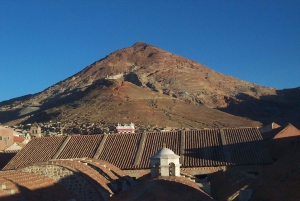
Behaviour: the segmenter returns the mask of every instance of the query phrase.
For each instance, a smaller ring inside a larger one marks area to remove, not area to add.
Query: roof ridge
[[[288,123],[283,129],[273,136],[273,138],[276,136],[280,135],[283,131],[286,131],[290,126],[291,128],[292,124]],[[280,128],[280,127],[279,126],[279,128]]]
[[[147,136],[147,133],[143,133],[142,132],[141,137],[138,149],[137,150],[137,151],[134,163],[135,167],[137,165],[139,165],[142,155],[142,154],[144,150],[146,140]]]
[[[66,146],[67,144],[70,140],[72,136],[67,136],[63,143],[55,154],[52,158],[53,159],[57,159],[57,158],[61,153]]]
[[[180,154],[179,152],[180,160],[180,164],[184,164],[184,156],[185,150],[184,152],[185,148],[185,131],[181,130],[183,131],[180,131]]]
[[[228,145],[225,135],[224,131],[221,127],[219,130],[219,134],[221,138],[222,147],[225,159],[225,162],[229,164],[232,164],[232,161],[229,148]]]
[[[107,139],[108,135],[109,134],[104,134],[100,144],[99,145],[93,157],[93,158],[98,159],[102,151],[103,151],[104,145]]]

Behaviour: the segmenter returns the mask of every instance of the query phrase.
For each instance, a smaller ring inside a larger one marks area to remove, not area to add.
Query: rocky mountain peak
[[[171,53],[143,42],[137,42],[133,45],[116,51],[86,67],[81,71],[35,95],[30,96],[23,100],[19,99],[15,101],[0,104],[0,111],[8,111],[14,108],[19,110],[37,105],[45,111],[52,112],[63,109],[68,112],[69,108],[82,108],[81,103],[91,111],[101,111],[105,114],[110,115],[114,115],[113,111],[109,112],[105,112],[102,106],[107,108],[116,108],[116,104],[121,107],[118,109],[124,111],[122,104],[127,107],[126,111],[130,109],[132,111],[131,115],[144,120],[150,113],[154,116],[163,114],[174,122],[177,117],[171,115],[171,109],[167,105],[174,105],[174,107],[182,107],[182,103],[193,105],[191,111],[198,111],[200,106],[223,109],[229,108],[233,105],[241,105],[250,100],[250,104],[257,105],[260,100],[270,100],[277,95],[276,89],[264,87],[216,72],[199,63]],[[161,108],[156,111],[155,108],[159,108],[158,99],[162,100],[166,100]],[[142,108],[144,117],[133,114]],[[237,109],[231,109],[226,112],[235,111]],[[177,111],[185,111],[183,107]],[[145,107],[146,104],[152,107]],[[162,108],[166,106],[170,109]],[[82,113],[77,110],[77,114]],[[115,105],[111,107],[108,105]]]
[[[135,43],[130,47],[146,47],[150,45],[144,42],[139,41]]]

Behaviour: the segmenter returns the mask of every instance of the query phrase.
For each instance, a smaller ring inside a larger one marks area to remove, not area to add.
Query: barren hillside
[[[22,97],[0,103],[0,119],[1,123],[29,121],[42,121],[58,119],[63,121],[74,120],[98,121],[103,120],[113,122],[126,122],[131,121],[145,124],[190,127],[220,127],[243,126],[257,126],[262,123],[252,120],[260,120],[258,115],[268,107],[279,107],[282,103],[286,104],[287,98],[281,96],[281,104],[278,98],[278,91],[273,88],[269,88],[243,81],[239,79],[216,72],[203,65],[142,42],[137,42],[133,46],[119,50],[92,64],[76,74],[34,95]],[[254,104],[263,106],[256,111],[251,109]],[[234,116],[229,113],[245,117],[249,114],[249,119]],[[212,108],[217,108],[225,112],[222,112]]]

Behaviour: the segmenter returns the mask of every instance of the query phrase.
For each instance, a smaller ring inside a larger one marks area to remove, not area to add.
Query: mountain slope
[[[259,125],[260,123],[233,116],[210,108],[220,108],[227,112],[247,117],[247,115],[234,113],[237,107],[245,103],[249,100],[262,101],[268,103],[273,102],[278,92],[273,88],[268,88],[243,81],[236,78],[224,75],[214,71],[203,65],[144,43],[138,41],[133,46],[119,50],[92,64],[73,76],[23,100],[0,102],[0,118],[1,124],[15,119],[40,121],[50,119],[59,119],[68,120],[76,118],[91,121],[104,119],[108,122],[129,121],[152,124],[201,127],[242,126]],[[82,115],[83,110],[90,111],[89,115]],[[233,106],[231,110],[225,110]]]

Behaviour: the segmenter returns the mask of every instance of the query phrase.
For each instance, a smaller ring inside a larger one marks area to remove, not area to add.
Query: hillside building
[[[41,128],[36,122],[31,125],[29,133],[30,133],[32,138],[41,137],[42,137],[41,132]]]
[[[260,132],[263,133],[269,132],[277,128],[282,127],[280,125],[274,122],[271,122],[273,123],[264,126],[260,128],[259,129]]]
[[[124,124],[122,127],[122,124],[118,123],[117,128],[116,126],[117,133],[135,133],[135,128],[133,123],[130,123],[130,125]]]
[[[14,143],[14,131],[12,129],[6,128],[2,126],[0,126],[0,151],[4,150],[9,147]]]
[[[269,126],[271,129],[261,132],[263,138],[266,143],[269,150],[271,154],[272,158],[276,160],[286,155],[294,147],[300,147],[300,130],[291,124],[288,124],[284,126],[281,126],[275,123],[269,124],[271,125],[276,125],[275,127],[273,126]],[[268,124],[267,126],[264,127],[268,127]]]

